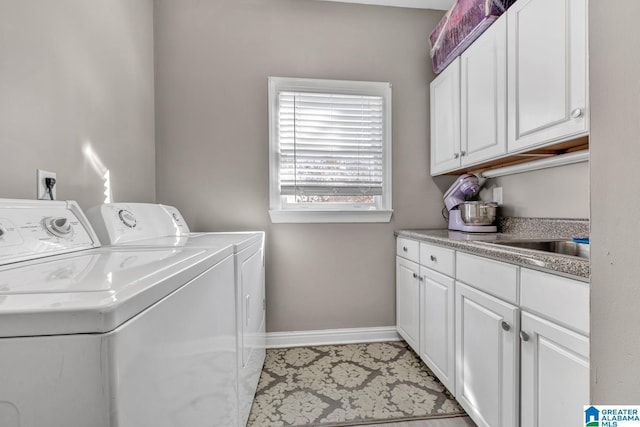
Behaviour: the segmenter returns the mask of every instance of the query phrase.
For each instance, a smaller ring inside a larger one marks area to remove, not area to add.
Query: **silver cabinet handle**
[[[461,156],[465,156],[467,154],[465,150],[462,150],[461,152]]]
[[[245,296],[245,325],[248,326],[249,326],[250,320],[250,300],[251,296],[250,294]]]
[[[520,336],[522,340],[523,341],[529,341],[530,337],[526,332],[522,331],[520,332]]]
[[[437,261],[437,258],[433,255],[431,255],[430,258],[431,261],[433,262]]]
[[[460,156],[460,154],[456,152],[455,154],[454,152],[454,159],[458,159]]]
[[[417,273],[413,273],[413,278],[417,278],[418,277]]]
[[[571,111],[571,117],[574,118],[580,118],[583,114],[583,110],[580,108],[576,108]]]
[[[404,253],[405,252],[409,251],[408,250],[408,249],[405,245],[403,248]]]
[[[503,321],[502,321],[501,325],[503,330],[505,331],[509,331],[511,328],[511,327],[507,322]]]

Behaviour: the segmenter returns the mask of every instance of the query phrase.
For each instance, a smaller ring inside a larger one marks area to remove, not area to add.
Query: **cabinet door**
[[[506,14],[501,17],[474,42],[461,56],[461,157],[462,165],[469,165],[500,156],[506,153],[507,147],[506,105],[507,99],[507,45],[506,40],[507,22]]]
[[[456,398],[478,426],[485,427],[509,427],[516,426],[518,421],[518,335],[519,328],[517,307],[456,281]]]
[[[419,315],[420,303],[419,268],[418,264],[407,260],[400,257],[396,257],[396,315],[397,331],[407,342],[416,353],[419,353]]]
[[[587,28],[586,0],[519,0],[507,11],[508,19],[508,152],[556,141],[566,140],[588,132]]]
[[[460,168],[460,62],[459,58],[453,62],[435,79],[431,82],[430,91],[431,137],[431,171],[432,175]]]
[[[449,390],[455,395],[454,308],[455,310],[454,279],[425,268],[421,267],[422,278],[424,282],[421,304],[421,338],[420,342],[421,350],[420,355],[422,359]]]
[[[589,342],[588,338],[523,311],[521,325],[521,427],[538,427],[555,425],[563,426],[584,425],[583,405],[589,404]]]

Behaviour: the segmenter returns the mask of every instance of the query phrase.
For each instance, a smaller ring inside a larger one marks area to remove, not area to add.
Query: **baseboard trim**
[[[282,332],[271,332],[266,334],[266,342],[267,348],[280,348],[304,346],[317,345],[326,345],[390,341],[398,341],[402,339],[397,332],[395,326],[387,327],[354,328],[342,329]]]

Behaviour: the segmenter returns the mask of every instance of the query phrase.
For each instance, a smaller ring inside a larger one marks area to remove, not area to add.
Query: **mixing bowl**
[[[476,225],[492,225],[496,218],[497,203],[491,202],[472,201],[474,202],[464,202],[459,205],[462,220],[465,224]]]

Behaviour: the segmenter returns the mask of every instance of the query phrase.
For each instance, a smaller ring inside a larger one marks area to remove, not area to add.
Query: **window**
[[[389,222],[392,213],[391,206],[391,85],[386,83],[269,77],[270,172],[270,213],[272,222]]]

